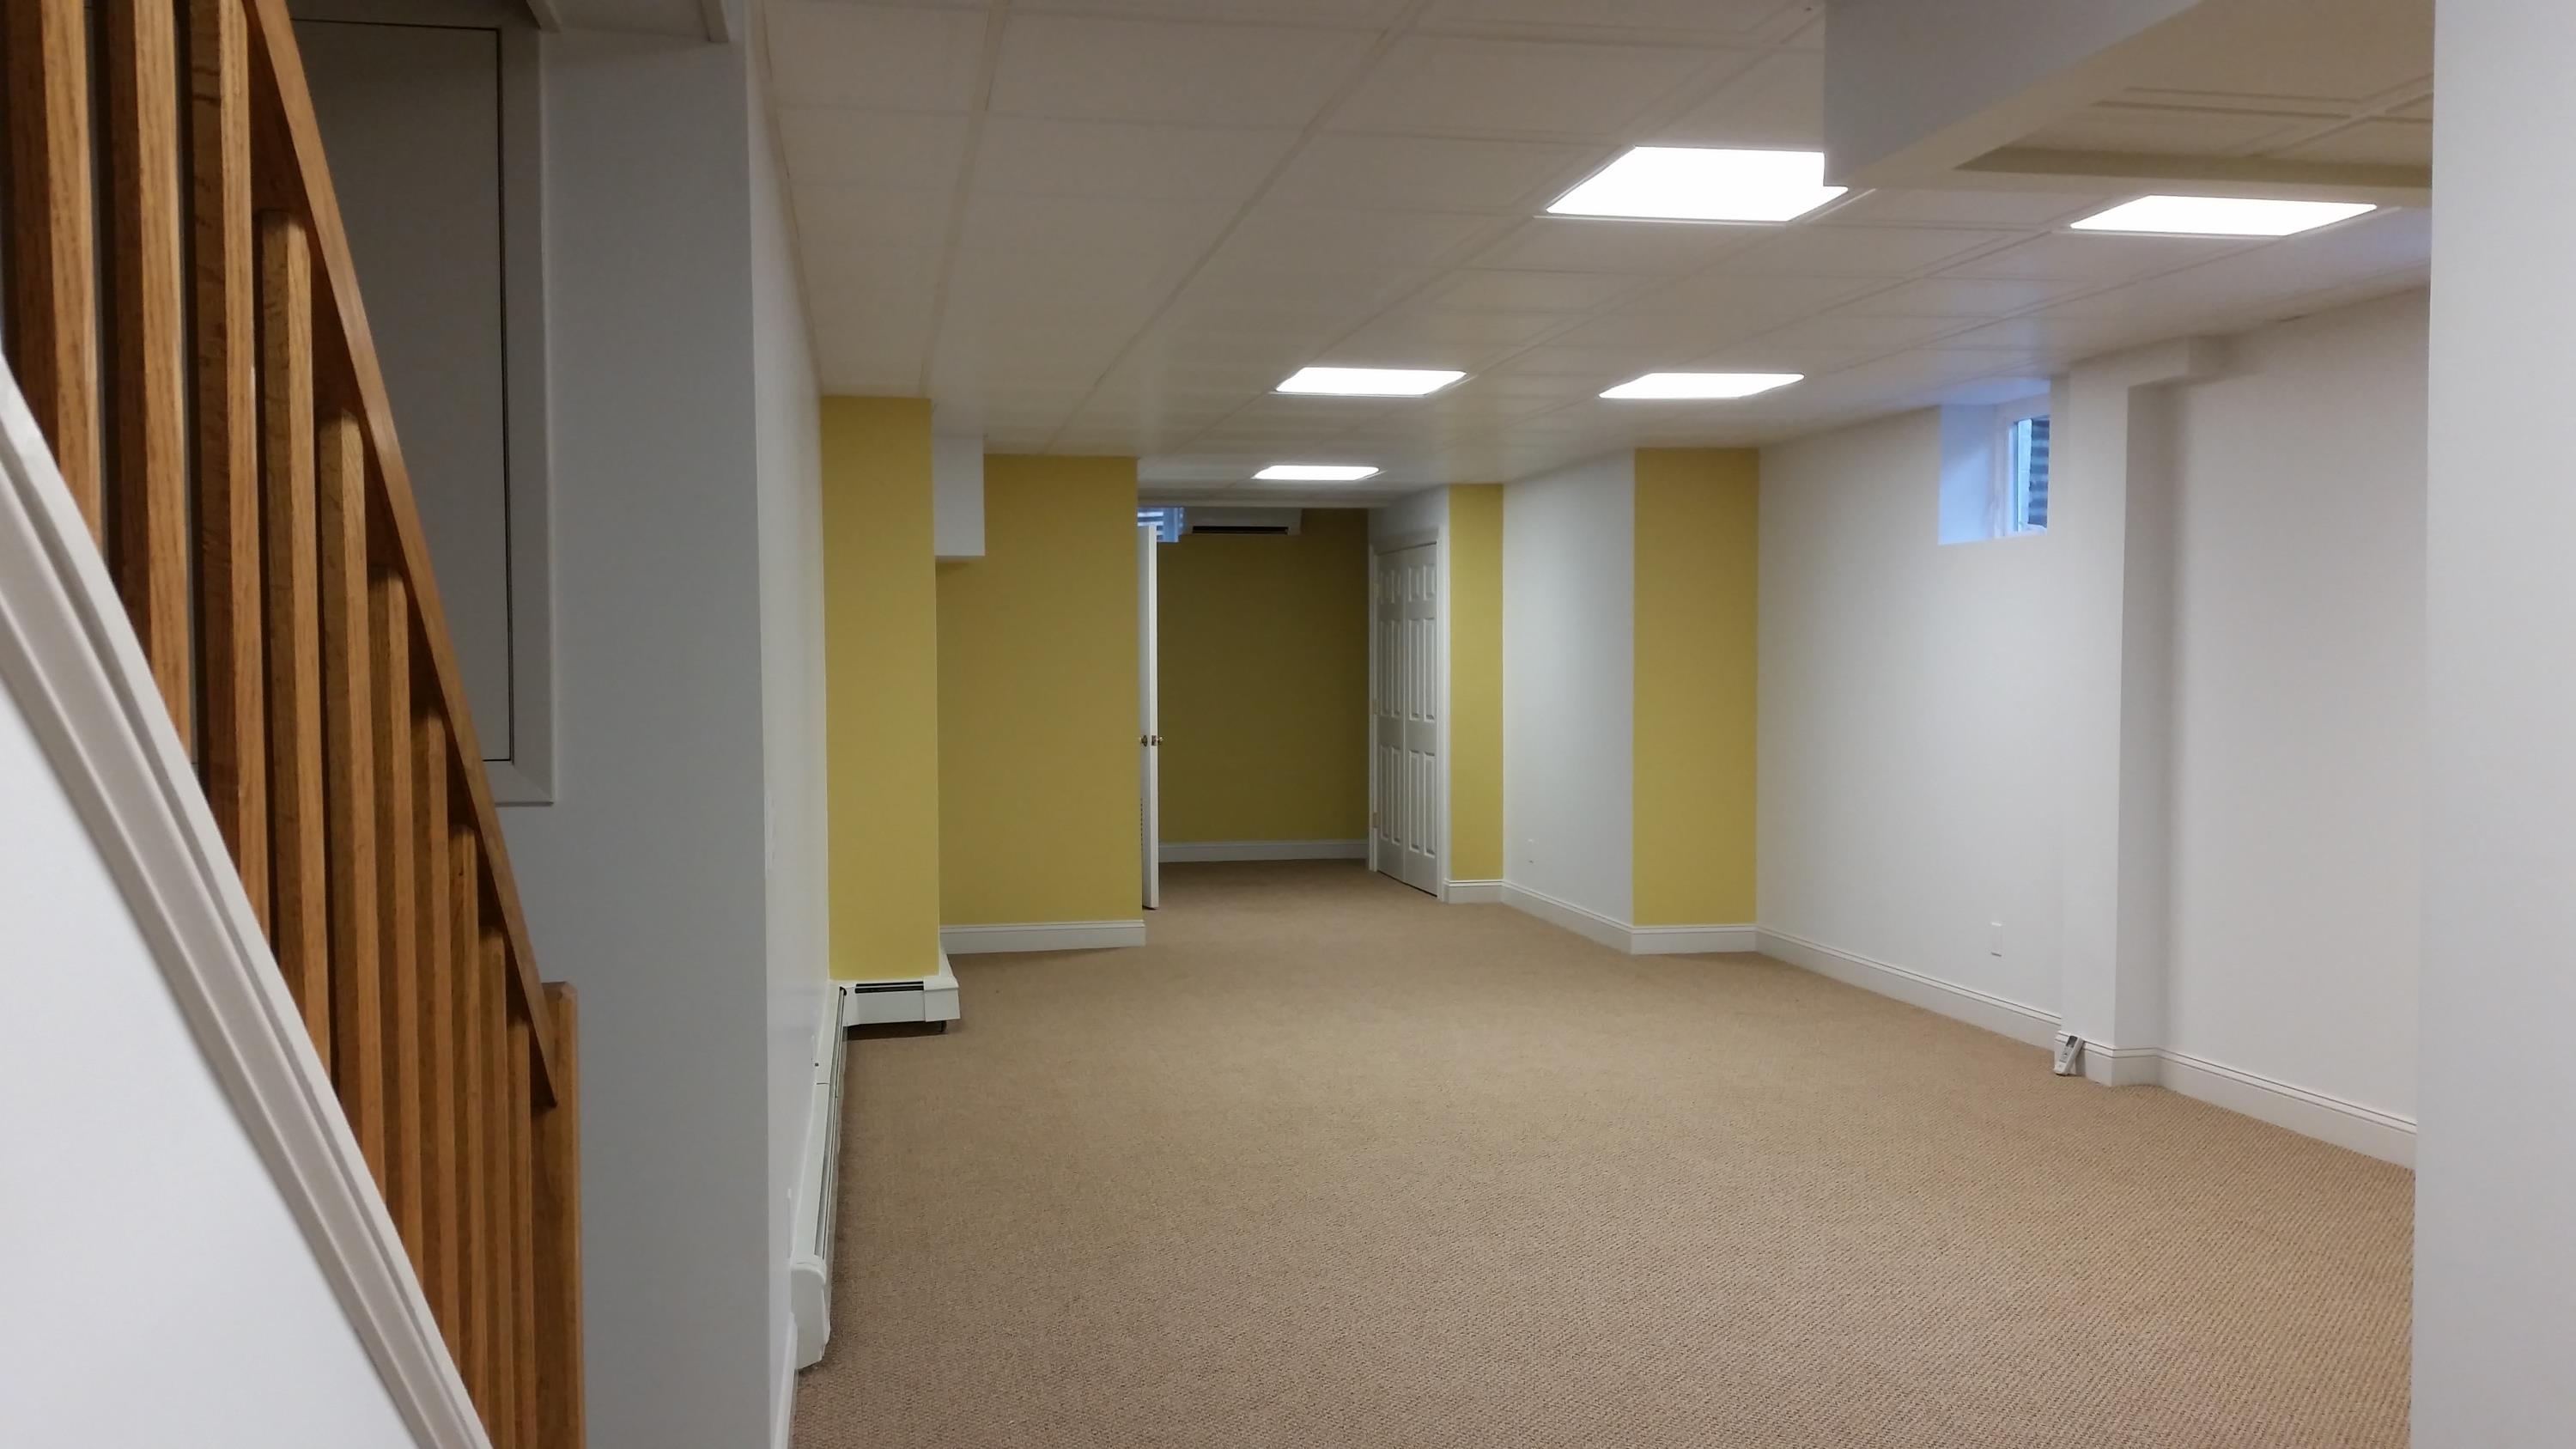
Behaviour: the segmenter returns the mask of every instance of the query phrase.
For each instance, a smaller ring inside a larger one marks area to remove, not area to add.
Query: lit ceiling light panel
[[[1352,396],[1417,397],[1434,393],[1463,379],[1466,373],[1452,370],[1307,366],[1278,385],[1275,391],[1285,394]]]
[[[1263,468],[1254,475],[1255,479],[1269,481],[1335,482],[1356,481],[1370,477],[1381,471],[1378,467],[1363,465],[1344,465],[1280,463]]]
[[[1683,400],[1737,399],[1779,388],[1802,380],[1804,374],[1778,373],[1652,372],[1600,393],[1603,399]]]
[[[1737,222],[1782,222],[1798,217],[1844,194],[1846,188],[1822,184],[1824,158],[1821,152],[1661,147],[1636,147],[1550,204],[1548,213],[1565,216]]]
[[[2069,224],[2073,230],[2228,237],[2280,237],[2311,230],[2376,210],[2374,204],[2250,198],[2150,195],[2130,201]]]

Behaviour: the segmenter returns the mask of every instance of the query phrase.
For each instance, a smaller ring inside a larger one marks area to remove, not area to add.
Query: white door
[[[1373,858],[1379,871],[1427,892],[1438,893],[1437,623],[1435,545],[1425,544],[1376,555],[1372,605],[1377,641],[1371,724],[1374,751]]]
[[[1142,905],[1149,910],[1159,907],[1159,766],[1157,545],[1159,532],[1154,524],[1139,524],[1138,545],[1140,756],[1140,821]]]

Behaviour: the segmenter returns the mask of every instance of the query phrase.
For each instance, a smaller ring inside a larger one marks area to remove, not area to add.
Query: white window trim
[[[2011,433],[2015,425],[2026,420],[2051,416],[2051,393],[2044,392],[1996,406],[1992,437],[1992,480],[1988,509],[1989,538],[1998,539],[2045,535],[2047,526],[2026,527],[2021,524],[2012,465]]]

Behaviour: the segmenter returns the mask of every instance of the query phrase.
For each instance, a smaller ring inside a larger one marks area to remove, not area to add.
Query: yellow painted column
[[[822,526],[824,534],[832,968],[839,979],[880,980],[930,975],[938,969],[940,860],[938,658],[930,403],[920,399],[825,397],[821,403]]]
[[[948,925],[1039,924],[1141,919],[1136,467],[1133,458],[995,456],[985,459],[985,556],[937,569],[941,919]]]
[[[1639,449],[1635,456],[1633,865],[1634,925],[1723,925],[1752,923],[1755,910],[1755,791],[1759,455],[1751,449]]]
[[[1448,526],[1450,725],[1448,874],[1457,881],[1499,881],[1505,874],[1503,809],[1502,598],[1503,487],[1488,485],[1453,485],[1447,490]]]

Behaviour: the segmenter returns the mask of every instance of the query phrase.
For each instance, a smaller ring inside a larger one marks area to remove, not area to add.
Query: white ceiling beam
[[[2218,157],[2065,150],[2006,146],[1962,163],[1957,184],[2010,189],[2028,188],[2095,194],[2118,192],[2169,192],[2186,189],[2189,194],[2371,202],[2382,206],[2430,206],[2433,181],[2428,167],[2364,163],[2337,163],[2242,157]]]
[[[2126,52],[2155,28],[2192,9],[2201,0],[1955,0],[1935,6],[1912,0],[1838,0],[1828,18],[1825,50],[1824,131],[1830,181],[1857,186],[1918,184],[2020,138],[2049,120],[2119,89]]]

